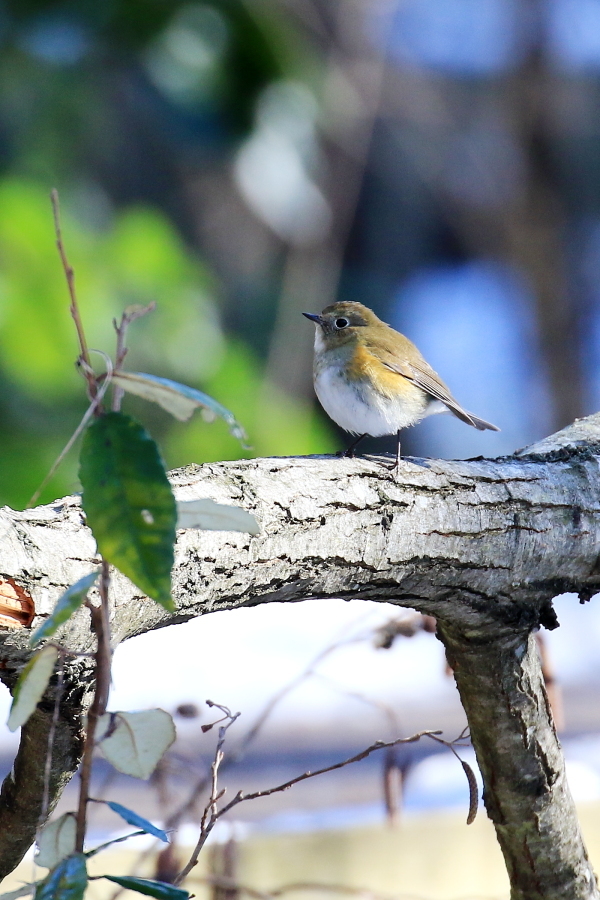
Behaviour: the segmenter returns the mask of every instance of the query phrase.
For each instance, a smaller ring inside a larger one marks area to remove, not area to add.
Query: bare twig
[[[387,742],[377,741],[369,747],[357,754],[347,759],[312,772],[308,771],[288,781],[274,787],[246,794],[240,790],[231,801],[220,809],[216,809],[216,799],[212,795],[207,808],[211,810],[210,816],[206,815],[206,810],[202,821],[200,837],[189,861],[179,874],[175,883],[180,884],[197,863],[199,855],[210,833],[219,819],[237,805],[242,802],[269,796],[275,793],[282,792],[303,781],[341,768],[364,759],[375,751],[388,747],[393,747],[399,744],[416,742],[422,737],[427,736],[445,745],[450,744],[440,737],[441,731],[423,731],[409,737]],[[222,749],[221,741],[217,753]],[[230,726],[223,726],[222,731]]]
[[[26,508],[29,509],[36,503],[40,495],[85,427],[92,416],[96,413],[100,406],[105,393],[110,383],[112,375],[112,364],[109,358],[105,357],[108,362],[107,371],[102,383],[97,389],[97,391],[79,424],[38,488],[29,501]]]
[[[393,733],[399,731],[399,720],[395,710],[389,705],[383,702],[370,697],[360,692],[349,689],[335,680],[321,673],[315,672],[314,676],[340,694],[356,700],[382,712],[387,719],[390,727]]]
[[[94,698],[88,714],[84,749],[81,768],[81,779],[77,815],[76,852],[83,852],[87,819],[87,813],[96,728],[99,719],[106,710],[110,686],[111,656],[108,611],[108,591],[110,576],[108,563],[103,558],[99,589],[101,602],[99,607],[87,600],[85,605],[90,611],[92,626],[97,638],[97,642]]]
[[[339,639],[320,650],[304,670],[297,676],[292,679],[269,700],[258,715],[249,731],[244,735],[239,746],[229,754],[221,768],[229,767],[241,760],[279,703],[306,679],[314,674],[316,668],[323,660],[340,647],[359,642],[371,637],[370,632],[343,639]],[[199,798],[206,789],[210,781],[210,775],[202,775],[195,784],[184,802],[167,817],[164,825],[167,830],[177,828],[185,816],[193,810]],[[142,852],[149,854],[150,850]],[[209,730],[204,726],[203,731]],[[352,626],[357,624],[353,621]],[[358,621],[363,621],[363,617]]]
[[[225,789],[218,790],[218,771],[224,756],[223,748],[228,730],[239,717],[241,713],[232,714],[227,707],[210,701],[206,701],[210,707],[215,707],[222,711],[227,723],[219,728],[219,735],[211,768],[211,790],[209,800],[202,814],[199,839],[188,863],[176,878],[175,883],[180,883],[197,863],[199,854],[205,843],[208,836],[221,814],[217,806],[218,801],[225,793]]]
[[[68,261],[63,243],[60,216],[60,208],[58,191],[54,188],[50,194],[53,212],[56,242],[66,279],[71,302],[70,312],[75,324],[80,348],[80,356],[87,367],[86,376],[90,398],[94,398],[97,391],[97,385],[93,374],[89,374],[92,368],[84,330],[76,295],[74,270]]]
[[[120,324],[113,318],[113,326],[116,332],[117,337],[117,341],[115,361],[115,368],[118,372],[122,366],[128,351],[126,344],[126,337],[128,328],[131,323],[137,319],[142,317],[156,308],[156,303],[153,301],[145,307],[138,304],[128,307],[122,314]],[[119,411],[124,393],[122,388],[115,386],[113,394],[112,407],[112,411]]]

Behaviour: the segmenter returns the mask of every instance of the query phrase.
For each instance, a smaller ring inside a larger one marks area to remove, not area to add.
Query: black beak
[[[318,324],[322,324],[322,318],[321,316],[317,314],[313,314],[304,312],[302,315]]]

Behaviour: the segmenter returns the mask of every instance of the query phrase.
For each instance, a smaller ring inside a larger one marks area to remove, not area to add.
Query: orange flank
[[[395,399],[400,394],[413,394],[418,388],[408,379],[392,370],[385,365],[369,350],[361,344],[356,344],[351,360],[347,366],[347,373],[353,381],[367,380],[382,394],[390,399]]]

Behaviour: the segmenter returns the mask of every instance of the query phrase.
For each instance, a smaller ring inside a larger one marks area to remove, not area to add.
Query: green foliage
[[[163,882],[145,879],[132,876],[118,876],[104,875],[106,879],[115,883],[124,888],[135,891],[144,895],[153,897],[159,900],[187,900],[190,896],[188,891]]]
[[[61,625],[65,623],[71,616],[84,602],[89,591],[97,579],[99,572],[95,571],[80,579],[73,585],[67,589],[59,599],[52,613],[45,622],[37,628],[30,638],[30,647],[36,647],[44,639],[51,637]]]
[[[248,433],[252,449],[241,455],[250,456],[279,456],[334,452],[336,445],[329,427],[318,414],[311,403],[293,400],[274,386],[264,381],[261,370],[253,354],[239,341],[232,339],[227,344],[222,364],[217,373],[204,384],[205,389],[228,407],[237,410]],[[205,423],[197,419],[183,425],[176,424],[164,438],[162,445],[170,467],[184,465],[191,460],[198,461],[201,454],[203,462],[240,458],[240,446],[228,433],[222,424],[215,422],[210,426],[211,434],[207,434]]]
[[[61,862],[54,870],[50,872],[46,879],[38,885],[34,900],[82,900],[88,883],[86,864],[86,860],[83,854],[74,854]]]
[[[101,554],[127,576],[147,595],[169,610],[174,609],[170,593],[170,574],[173,563],[173,547],[175,539],[176,505],[157,446],[148,433],[136,421],[121,413],[111,412],[97,419],[85,432],[80,459],[80,477],[83,488],[82,505]]]
[[[69,214],[70,203],[63,201],[63,233],[75,274],[81,311],[91,346],[112,352],[115,340],[111,322],[129,304],[157,301],[157,310],[132,325],[127,367],[198,386],[229,408],[247,429],[253,450],[245,455],[274,455],[326,452],[334,447],[329,431],[310,404],[303,405],[264,385],[260,363],[242,342],[224,337],[218,322],[217,285],[200,261],[191,256],[167,220],[157,212],[136,208],[123,211],[99,229]],[[0,222],[0,412],[5,426],[0,452],[0,502],[22,507],[42,480],[86,409],[81,380],[72,365],[78,353],[65,282],[54,242],[48,192],[30,182],[12,179],[0,181],[0,203],[4,212]],[[240,457],[240,446],[222,423],[207,424],[199,419],[183,426],[143,403],[143,417],[162,446],[168,466]],[[75,454],[66,460],[42,496],[43,502],[78,489]],[[142,402],[133,397],[125,402],[134,413],[142,409]]]

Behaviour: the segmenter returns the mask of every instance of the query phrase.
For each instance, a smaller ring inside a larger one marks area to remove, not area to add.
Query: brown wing
[[[405,337],[391,330],[394,338],[393,348],[386,342],[387,346],[382,346],[381,335],[379,335],[377,354],[385,366],[392,371],[406,378],[418,387],[437,400],[441,401],[452,413],[464,422],[480,430],[489,430],[500,431],[496,426],[466,411],[455,399],[447,386],[421,355],[415,346]],[[400,349],[410,351],[409,353],[398,353]],[[402,343],[398,342],[397,337],[403,338]],[[410,355],[410,362],[405,358]]]

